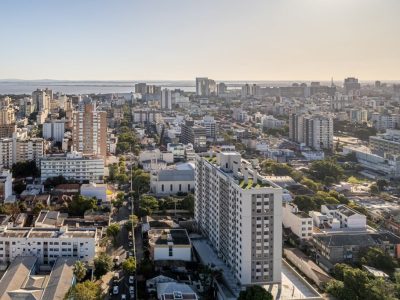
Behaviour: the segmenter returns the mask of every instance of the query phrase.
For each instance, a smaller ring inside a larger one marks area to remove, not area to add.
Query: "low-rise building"
[[[0,172],[0,202],[7,202],[7,201],[12,195],[12,173],[8,170],[3,170],[1,174]]]
[[[313,229],[313,222],[311,217],[307,213],[300,211],[296,205],[292,203],[286,203],[283,207],[282,214],[283,212],[283,223],[284,227],[289,228],[295,235],[301,239],[310,239],[312,235]]]
[[[76,228],[72,229],[67,227],[35,228],[28,227],[22,228],[7,228],[0,233],[0,262],[5,263],[11,262],[19,256],[35,256],[40,264],[52,264],[60,257],[74,257],[86,262],[92,262],[95,256],[97,243],[99,238],[96,228]]]
[[[176,165],[175,169],[168,169],[160,170],[151,175],[150,184],[150,188],[151,192],[158,196],[169,195],[174,195],[178,193],[187,193],[191,192],[195,185],[194,176],[194,165],[190,163],[186,163],[184,164]]]
[[[84,156],[80,153],[76,152],[69,153],[60,155],[56,154],[47,156],[42,158],[40,163],[41,173],[41,180],[43,183],[46,179],[54,177],[62,176],[69,180],[76,180],[79,182],[89,182],[102,183],[104,176],[104,160],[101,158]]]
[[[150,251],[152,257],[154,261],[174,260],[185,261],[192,261],[192,245],[186,230],[184,229],[152,229],[148,231]]]

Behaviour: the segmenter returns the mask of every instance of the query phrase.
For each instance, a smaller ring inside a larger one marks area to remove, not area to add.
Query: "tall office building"
[[[205,126],[206,132],[206,137],[215,139],[217,135],[217,124],[213,116],[212,116],[207,115],[203,117],[202,124],[204,128]]]
[[[220,95],[218,96],[226,94],[227,90],[227,87],[225,83],[222,82],[218,84],[217,87],[217,95]]]
[[[146,93],[146,88],[147,84],[145,83],[139,83],[135,84],[135,93],[144,94]]]
[[[203,97],[207,97],[210,95],[210,91],[209,80],[207,77],[200,77],[196,78],[196,95],[199,96]]]
[[[193,145],[194,149],[197,151],[202,151],[206,150],[206,128],[202,126],[195,125],[193,120],[186,120],[184,124],[181,125],[181,135],[180,139],[181,143],[185,144],[185,145],[189,144],[189,143]]]
[[[99,155],[105,157],[107,149],[107,119],[106,121],[107,113],[104,111],[98,111],[95,104],[89,99],[85,99],[81,105],[79,111],[73,112],[73,127],[72,125],[73,147],[74,151],[82,152],[85,155]]]
[[[195,181],[195,220],[200,231],[209,241],[219,256],[232,270],[238,282],[243,285],[277,283],[281,283],[282,233],[282,189],[262,176],[252,169],[251,164],[241,159],[240,153],[235,152],[221,152],[215,157],[196,157]]]
[[[354,92],[360,90],[361,87],[359,81],[358,83],[358,79],[353,77],[349,77],[344,80],[344,89],[346,94],[354,94]]]
[[[333,148],[333,120],[331,116],[319,115],[312,115],[292,114],[289,119],[289,138],[294,141],[299,143],[303,143],[307,146],[312,148],[316,150],[331,149]]]
[[[161,95],[161,109],[170,110],[172,109],[172,95],[171,90],[167,89],[163,89]]]
[[[32,99],[35,105],[36,110],[39,111],[45,111],[50,109],[50,103],[53,97],[53,94],[51,90],[47,89],[43,90],[42,89],[38,89],[32,93]]]

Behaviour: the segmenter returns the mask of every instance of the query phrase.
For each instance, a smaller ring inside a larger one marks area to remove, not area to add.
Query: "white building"
[[[15,136],[12,138],[6,138],[0,139],[0,165],[6,168],[11,168],[13,164],[26,161],[34,160],[38,166],[41,157],[43,157],[44,153],[45,144],[43,138],[24,138],[20,139]]]
[[[261,119],[262,125],[264,129],[269,129],[282,128],[287,123],[283,120],[281,120],[277,119],[271,115],[266,115],[268,116],[263,116]]]
[[[177,164],[174,169],[165,169],[154,172],[151,176],[150,181],[150,188],[151,192],[158,196],[175,195],[179,193],[190,193],[195,186],[194,177],[194,165],[191,163]]]
[[[102,201],[103,203],[107,203],[107,184],[102,184],[91,183],[87,184],[82,184],[80,188],[80,194],[83,196],[91,198],[95,198]]]
[[[153,149],[155,150],[149,150],[141,151],[139,155],[139,163],[141,164],[146,161],[153,160],[162,160],[166,162],[167,163],[172,163],[174,162],[173,153],[171,152],[162,152],[158,149]]]
[[[50,139],[56,142],[62,142],[62,141],[64,137],[65,127],[65,120],[54,120],[47,122],[43,123],[43,138],[46,139]]]
[[[188,235],[186,229],[152,229],[148,231],[149,242],[151,255],[154,261],[161,260],[168,260],[191,261],[192,259],[192,246]]]
[[[204,116],[202,121],[201,125],[206,128],[206,137],[209,138],[215,139],[217,135],[217,124],[213,116]]]
[[[92,262],[95,256],[98,237],[97,228],[85,228],[73,229],[65,227],[57,228],[7,228],[0,233],[0,262],[6,263],[11,262],[18,256],[33,256],[37,257],[40,264],[49,264],[55,262],[60,257],[75,257],[86,262]]]
[[[0,174],[0,202],[7,202],[7,199],[11,199],[10,198],[12,195],[12,174],[9,170],[5,170],[5,168]]]
[[[321,213],[327,215],[331,215],[340,222],[340,228],[357,229],[362,229],[362,230],[366,229],[367,224],[367,220],[365,215],[361,214],[345,205],[321,205]]]
[[[299,143],[303,143],[307,146],[312,148],[316,150],[329,149],[333,149],[333,119],[331,116],[323,115],[292,114],[289,119],[289,135],[290,139],[294,141]]]
[[[195,184],[195,220],[200,230],[208,240],[219,256],[232,269],[237,281],[243,285],[256,284],[281,283],[282,235],[282,188],[263,177],[251,168],[251,164],[243,160],[238,152],[221,152],[214,156],[205,157],[197,156],[196,161]]]
[[[42,158],[40,163],[41,173],[41,181],[44,182],[48,178],[62,176],[68,179],[76,180],[80,182],[89,182],[102,183],[104,175],[104,161],[102,158],[92,157],[84,157],[81,153],[75,152],[59,155],[56,154],[47,156]]]
[[[286,203],[283,207],[283,223],[284,227],[289,228],[295,235],[301,239],[310,239],[312,235],[313,229],[313,221],[311,217],[307,213],[300,211],[296,205],[292,203]]]

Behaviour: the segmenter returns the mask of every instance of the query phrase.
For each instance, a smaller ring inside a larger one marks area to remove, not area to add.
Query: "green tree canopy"
[[[106,232],[107,236],[112,238],[113,240],[114,245],[116,244],[116,240],[121,228],[120,229],[120,225],[117,223],[113,223],[108,226]]]
[[[82,300],[100,300],[104,298],[102,294],[101,287],[100,285],[95,283],[91,281],[84,281],[86,282],[79,283],[74,286],[70,288],[65,299]]]
[[[152,215],[153,211],[158,209],[159,206],[158,201],[155,197],[147,195],[143,195],[140,201],[140,210],[142,215],[144,216],[148,215],[148,216]]]
[[[309,171],[314,180],[322,181],[326,183],[327,184],[331,184],[335,182],[337,182],[342,178],[343,174],[343,169],[335,162],[332,160],[327,159],[323,160],[315,161],[311,164]]]
[[[125,273],[128,274],[134,274],[136,270],[136,259],[133,257],[129,257],[129,258],[125,260],[122,264],[122,267]]]
[[[363,253],[360,253],[361,258],[360,259],[361,264],[363,264],[391,273],[398,267],[398,264],[396,260],[392,258],[389,254],[385,253],[381,248],[373,247],[368,249]]]
[[[101,278],[104,275],[108,272],[112,270],[113,265],[112,258],[108,255],[105,253],[100,253],[94,260],[94,265],[95,269],[94,274],[97,279]]]
[[[138,217],[135,215],[130,215],[130,216],[128,220],[125,224],[125,228],[129,231],[132,231],[132,227],[136,227],[139,221]]]
[[[76,261],[73,267],[73,271],[74,275],[79,283],[81,281],[85,278],[87,271],[87,269],[85,265],[82,261]]]
[[[71,202],[68,206],[68,211],[69,215],[74,216],[83,216],[86,211],[89,210],[93,209],[97,209],[97,203],[96,199],[84,197],[84,196],[79,195],[74,197],[73,198]]]
[[[20,162],[13,164],[12,169],[12,173],[14,178],[36,177],[38,177],[40,173],[39,170],[36,165],[35,161],[31,160],[33,161],[26,161]]]
[[[254,286],[247,287],[245,291],[240,292],[238,300],[273,300],[273,296],[267,290],[262,287],[257,285],[252,285]]]

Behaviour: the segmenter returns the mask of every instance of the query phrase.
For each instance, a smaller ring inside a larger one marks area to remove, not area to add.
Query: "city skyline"
[[[66,3],[43,0],[32,3],[24,0],[22,6],[13,1],[2,1],[3,21],[7,26],[0,27],[0,33],[6,43],[2,48],[0,79],[113,80],[135,80],[139,78],[150,80],[188,80],[203,75],[213,78],[227,80],[328,80],[332,77],[337,79],[353,76],[363,81],[376,80],[399,80],[400,58],[396,52],[400,45],[400,40],[395,38],[400,22],[396,16],[400,3],[394,0],[378,1],[371,0],[335,1],[324,0],[320,1],[302,0],[263,1],[255,0],[246,3],[248,9],[243,6],[243,2],[222,0],[215,3],[211,1],[193,2],[170,1],[166,3],[158,1],[120,1],[113,3],[106,1],[70,1]]]

